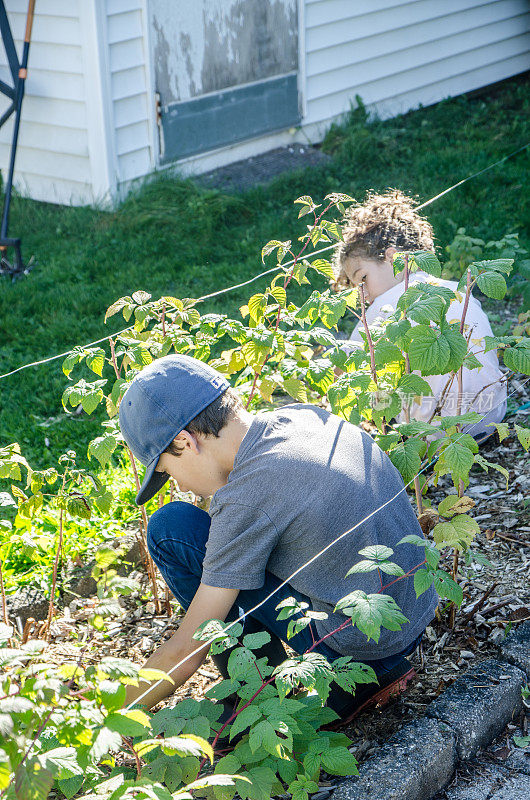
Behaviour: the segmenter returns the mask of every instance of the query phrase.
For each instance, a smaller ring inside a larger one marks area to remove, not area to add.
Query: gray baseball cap
[[[175,437],[193,419],[229,387],[228,381],[217,371],[203,362],[187,355],[175,354],[155,360],[134,378],[121,401],[119,409],[119,418],[121,430],[127,444],[136,458],[147,467],[144,479],[136,499],[138,505],[144,504],[158,492],[170,477],[167,473],[155,471],[160,456]]]

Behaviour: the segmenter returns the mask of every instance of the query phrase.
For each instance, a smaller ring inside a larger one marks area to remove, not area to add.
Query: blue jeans
[[[177,501],[164,505],[153,514],[149,522],[147,536],[148,549],[168,586],[183,608],[187,610],[200,584],[203,564],[210,525],[210,517],[206,512],[190,503]],[[292,596],[301,602],[311,603],[308,597],[286,584],[272,597],[250,615],[262,628],[275,635],[299,654],[306,652],[313,643],[312,633],[308,626],[288,640],[287,635],[288,620],[277,620],[276,607],[280,601]],[[264,585],[258,589],[240,591],[236,603],[227,616],[228,621],[235,619],[258,604],[280,585],[281,581],[271,573],[266,572]],[[419,638],[401,653],[375,661],[367,662],[379,676],[391,671],[405,655],[411,654],[419,642]],[[323,642],[314,649],[331,662],[342,655]]]

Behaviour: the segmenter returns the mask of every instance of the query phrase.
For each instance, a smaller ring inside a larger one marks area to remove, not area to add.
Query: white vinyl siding
[[[346,0],[306,0],[305,18],[306,56],[306,125],[325,124],[347,111],[358,93],[365,104],[376,108],[380,116],[387,117],[422,104],[427,105],[446,97],[475,89],[530,68],[530,13],[527,0],[417,0],[411,3],[400,0],[365,0],[361,2]]]
[[[178,162],[180,171],[199,173],[294,141],[321,140],[329,123],[347,112],[358,93],[366,105],[385,117],[484,86],[530,69],[530,11],[528,0],[299,0],[299,84],[304,114],[299,132],[284,131],[234,144]],[[68,204],[113,202],[123,196],[134,181],[151,173],[160,163],[147,9],[149,0],[37,0],[15,171],[15,184],[20,191],[36,199]],[[6,0],[6,6],[20,57],[28,0]],[[5,178],[12,133],[12,120],[0,130],[0,167]],[[0,77],[9,80],[4,50],[0,45]],[[0,97],[0,112],[7,107],[7,99]]]
[[[89,202],[92,198],[92,185],[88,143],[82,32],[79,19],[79,0],[39,0],[34,21],[26,87],[15,167],[15,185],[24,193],[38,199],[54,202]],[[27,3],[20,0],[7,0],[6,8],[11,25],[19,58],[21,57],[26,18]],[[14,117],[0,131],[0,166],[5,176],[9,158]],[[4,47],[0,47],[0,77],[11,83]],[[8,99],[1,97],[1,111],[7,107]]]
[[[118,187],[123,193],[131,181],[149,174],[156,164],[153,150],[152,119],[153,112],[149,104],[155,102],[148,87],[148,47],[145,14],[145,3],[140,0],[107,0],[107,33],[110,75],[110,84]]]

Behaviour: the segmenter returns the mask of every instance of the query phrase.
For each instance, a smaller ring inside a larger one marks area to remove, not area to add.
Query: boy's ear
[[[179,448],[188,449],[197,454],[199,450],[198,442],[197,437],[190,433],[184,428],[175,438],[174,440]]]

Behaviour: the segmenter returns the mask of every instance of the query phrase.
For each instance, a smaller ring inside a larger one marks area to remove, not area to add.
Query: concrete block
[[[486,746],[503,730],[506,725],[520,709],[522,704],[521,688],[526,681],[526,676],[521,670],[510,664],[492,659],[477,663],[463,676],[454,683],[436,700],[426,710],[427,715],[447,724],[454,732],[456,736],[457,755],[460,760],[467,760],[475,756],[480,748]]]
[[[518,626],[501,642],[499,649],[501,658],[525,671],[530,678],[530,621],[526,621]]]
[[[333,795],[333,800],[427,800],[446,785],[451,778],[456,766],[456,743],[454,734],[443,724],[431,719],[416,720],[405,726],[380,748],[379,753],[360,767],[358,777],[348,778],[338,786]]]

